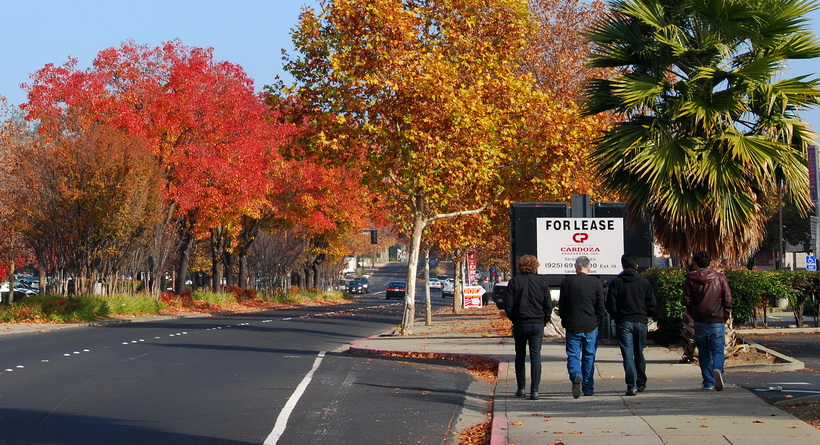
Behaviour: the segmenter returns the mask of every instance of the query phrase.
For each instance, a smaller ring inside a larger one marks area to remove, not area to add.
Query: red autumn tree
[[[159,47],[144,46],[131,42],[101,51],[90,69],[80,70],[73,59],[61,66],[48,65],[34,75],[32,85],[28,86],[30,100],[24,106],[29,118],[42,121],[41,132],[55,134],[65,129],[63,123],[67,114],[77,114],[79,122],[88,125],[95,121],[142,139],[145,149],[158,161],[163,174],[167,217],[177,219],[180,224],[175,291],[183,292],[192,245],[196,236],[209,232],[213,239],[213,264],[219,264],[225,247],[225,236],[239,231],[238,219],[244,215],[255,216],[264,205],[264,198],[269,187],[270,169],[276,166],[278,140],[272,140],[263,98],[254,93],[252,82],[238,65],[213,60],[212,48],[188,48],[178,41],[171,41]]]

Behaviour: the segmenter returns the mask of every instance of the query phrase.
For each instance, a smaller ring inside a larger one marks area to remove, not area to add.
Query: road
[[[765,334],[743,335],[744,338],[803,362],[806,368],[800,371],[767,373],[732,373],[727,376],[727,381],[738,384],[754,392],[762,398],[771,403],[789,399],[794,400],[808,396],[820,396],[820,333],[780,333],[776,334]]]
[[[413,361],[351,356],[335,352],[354,342],[398,325],[403,304],[383,300],[383,283],[401,273],[401,265],[390,265],[372,276],[372,289],[382,292],[363,296],[355,302],[338,306],[300,308],[225,316],[181,319],[62,330],[37,334],[0,336],[0,444],[243,444],[448,443],[474,379],[461,367]],[[450,304],[450,300],[435,299],[434,305]]]

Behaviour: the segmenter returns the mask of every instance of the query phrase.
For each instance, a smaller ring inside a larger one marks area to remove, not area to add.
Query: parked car
[[[444,281],[450,278],[446,275],[438,275],[437,277],[440,281]]]
[[[360,294],[364,293],[364,289],[363,284],[359,281],[354,279],[347,283],[347,292],[348,292],[352,294],[356,294],[356,293]]]
[[[447,280],[443,282],[442,287],[442,298],[449,297],[454,297],[454,281],[450,280]]]
[[[388,283],[386,290],[386,299],[390,299],[395,298],[404,299],[406,294],[406,282],[402,281],[392,281]]]
[[[504,309],[504,305],[508,294],[508,281],[501,281],[503,282],[496,283],[493,287],[493,289],[490,293],[490,298],[495,302],[496,306],[500,309]]]
[[[38,296],[39,290],[36,286],[40,285],[37,283],[25,282],[20,280],[15,280],[13,289],[14,293],[14,299],[17,300],[24,297]],[[9,286],[8,281],[4,281],[0,286],[0,302],[9,302],[8,298]]]
[[[442,285],[441,281],[437,278],[429,278],[428,281],[429,287],[432,289],[441,289]]]

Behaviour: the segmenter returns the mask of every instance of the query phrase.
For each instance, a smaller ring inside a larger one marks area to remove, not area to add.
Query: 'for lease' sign
[[[621,271],[620,258],[624,253],[623,218],[537,218],[537,254],[540,264],[539,274],[575,274],[575,259],[581,255],[589,257],[592,264],[591,274],[616,275]]]

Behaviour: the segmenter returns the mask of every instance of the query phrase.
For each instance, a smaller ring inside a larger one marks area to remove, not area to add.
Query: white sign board
[[[551,274],[566,275],[575,273],[575,259],[580,256],[587,256],[592,264],[591,274],[616,275],[621,271],[620,259],[624,253],[624,227],[623,218],[537,218],[537,256],[541,265],[538,272],[542,274]]]
[[[464,296],[463,307],[466,308],[481,308],[482,306],[483,300],[482,296],[486,291],[483,287],[479,286],[464,286],[463,289]]]

